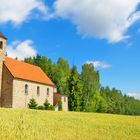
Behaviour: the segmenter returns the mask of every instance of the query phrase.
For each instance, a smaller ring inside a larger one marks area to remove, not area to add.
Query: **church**
[[[6,56],[6,43],[7,39],[1,32],[0,35],[0,105],[1,107],[10,108],[27,108],[29,103],[30,99],[34,98],[38,104],[39,105],[43,105],[46,99],[47,99],[50,104],[54,106],[56,111],[58,110],[58,101],[61,100],[62,102],[62,110],[64,111],[68,111],[68,99],[66,95],[63,95],[59,93],[57,93],[57,88],[55,85],[47,75],[43,72],[41,68],[15,59],[10,58]]]

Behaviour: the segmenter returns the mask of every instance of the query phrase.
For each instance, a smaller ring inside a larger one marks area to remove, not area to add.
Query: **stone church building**
[[[6,38],[1,32],[0,34],[0,105],[1,107],[12,108],[27,108],[29,102],[31,98],[34,98],[38,104],[39,105],[43,105],[43,104],[47,98],[48,102],[55,107],[55,110],[58,110],[58,101],[61,100],[62,102],[62,110],[64,111],[68,111],[68,100],[67,96],[63,95],[57,93],[57,89],[55,85],[49,78],[41,69],[41,68],[36,66],[19,61],[8,57],[6,57]]]

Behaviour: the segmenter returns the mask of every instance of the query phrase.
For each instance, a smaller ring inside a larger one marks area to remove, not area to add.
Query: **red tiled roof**
[[[15,78],[17,78],[30,81],[35,82],[36,82],[48,85],[54,86],[54,84],[49,78],[42,70],[41,68],[27,63],[23,62],[7,57],[6,56],[4,63],[5,65],[13,76]]]

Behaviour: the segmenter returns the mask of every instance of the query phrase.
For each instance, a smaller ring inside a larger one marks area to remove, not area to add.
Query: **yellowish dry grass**
[[[0,109],[0,140],[140,140],[140,117],[138,116],[130,116],[116,115],[112,115],[92,113],[84,113],[62,112],[56,112],[42,111],[23,109],[24,110],[14,109]]]

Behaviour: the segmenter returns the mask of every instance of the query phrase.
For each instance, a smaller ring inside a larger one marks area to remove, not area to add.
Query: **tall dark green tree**
[[[75,66],[73,66],[71,70],[70,77],[69,75],[68,82],[68,88],[69,92],[68,97],[69,101],[68,99],[69,110],[72,111],[81,111],[82,107],[81,104],[82,106],[82,87],[80,79],[80,77],[77,71],[77,67]]]
[[[53,78],[52,78],[58,89],[58,93],[59,92],[63,94],[68,94],[68,87],[67,82],[70,72],[70,70],[68,62],[62,58],[59,58],[57,62],[58,63],[54,65],[53,68]]]
[[[82,78],[83,88],[82,90],[83,94],[83,109],[84,111],[95,112],[98,108],[100,95],[99,92],[100,88],[99,77],[99,73],[94,70],[94,66],[91,64],[84,64],[82,67],[81,80]]]
[[[100,97],[99,103],[98,107],[97,112],[103,113],[107,113],[108,111],[108,105],[106,101],[103,97]]]
[[[30,58],[25,58],[24,61],[25,62],[29,64],[35,65],[34,60],[32,57],[28,57]]]

